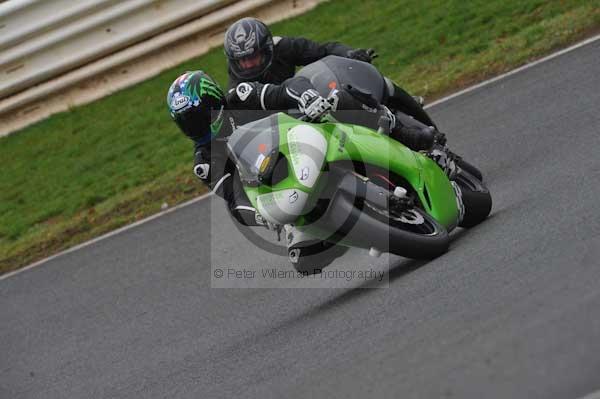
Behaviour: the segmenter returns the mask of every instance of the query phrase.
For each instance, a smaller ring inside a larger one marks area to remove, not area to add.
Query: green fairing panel
[[[327,158],[328,162],[342,161],[346,160],[359,161],[393,171],[407,179],[413,187],[419,187],[421,178],[420,173],[420,166],[417,162],[412,151],[400,143],[370,129],[359,126],[338,123],[334,124],[324,124],[323,129],[329,132],[330,137]]]
[[[416,159],[422,167],[423,185],[420,186],[418,191],[421,201],[425,206],[429,214],[446,227],[455,226],[458,218],[458,210],[455,192],[446,175],[434,161],[421,153],[414,153]],[[425,193],[426,188],[431,206],[427,204]]]
[[[338,161],[360,161],[389,170],[405,178],[417,193],[426,211],[443,225],[447,227],[455,225],[458,215],[455,195],[452,186],[442,170],[429,158],[419,153],[412,151],[400,143],[390,138],[365,127],[334,122],[330,123],[309,124],[325,135],[328,142],[328,146],[326,158],[327,163]],[[298,182],[288,165],[289,177],[274,186],[244,187],[245,191],[255,208],[257,195],[279,190],[292,188],[309,193],[314,190],[319,190],[322,184],[316,184],[312,191]],[[287,143],[287,131],[296,125],[308,123],[296,119],[280,112],[278,115],[280,139],[280,151],[289,159],[289,153]],[[302,217],[298,221],[299,226],[303,223]]]
[[[413,186],[426,210],[437,220],[446,227],[455,225],[458,215],[455,195],[452,186],[444,173],[432,160],[418,152],[414,152],[399,142],[372,130],[360,126],[328,123],[322,125],[322,129],[328,132],[330,137],[327,158],[328,162],[347,160],[360,161],[389,170],[405,178]]]

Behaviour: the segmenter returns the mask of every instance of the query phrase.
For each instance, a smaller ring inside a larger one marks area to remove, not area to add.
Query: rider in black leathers
[[[335,42],[320,44],[305,38],[301,38],[272,36],[267,26],[262,22],[253,18],[243,18],[230,26],[225,35],[224,48],[228,61],[229,89],[236,87],[241,82],[257,82],[265,84],[280,84],[295,75],[296,67],[307,65],[329,55],[335,55],[366,62],[370,62],[377,56],[373,49],[353,49],[345,45]],[[414,97],[389,80],[384,105],[409,115],[428,126],[436,126]]]

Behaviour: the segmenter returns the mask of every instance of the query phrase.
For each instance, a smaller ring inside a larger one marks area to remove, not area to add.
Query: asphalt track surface
[[[228,265],[269,265],[276,258],[255,248],[231,226],[220,203],[207,199],[0,281],[0,398],[277,398],[316,397],[339,398],[391,397],[414,398],[577,398],[600,389],[600,40],[578,49],[441,104],[430,110],[442,129],[448,132],[454,149],[483,169],[494,198],[493,215],[479,227],[455,232],[450,252],[432,262],[417,262],[395,257],[372,258],[353,249],[331,267],[369,263],[376,270],[389,270],[389,288],[365,289],[362,281],[341,282],[336,289],[210,289],[215,268]],[[213,242],[206,239],[209,225]]]

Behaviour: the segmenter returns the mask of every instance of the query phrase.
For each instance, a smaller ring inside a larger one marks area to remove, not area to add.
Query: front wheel
[[[439,256],[448,251],[449,245],[449,236],[447,230],[438,222],[423,210],[417,207],[400,210],[381,209],[367,202],[363,211],[368,215],[388,225],[389,227],[389,243],[388,243],[389,252],[397,255],[415,259],[432,259]]]

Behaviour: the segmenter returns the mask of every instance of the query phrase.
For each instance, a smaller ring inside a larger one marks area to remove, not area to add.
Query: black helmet
[[[236,77],[246,80],[258,78],[271,64],[273,57],[273,39],[271,33],[266,25],[262,22],[254,18],[243,18],[232,24],[225,33],[224,50],[229,62],[230,69]]]
[[[209,143],[219,132],[223,121],[223,113],[225,102],[223,92],[217,83],[208,75],[201,71],[191,71],[182,75],[173,82],[168,91],[167,100],[171,116],[183,133],[199,144]]]

